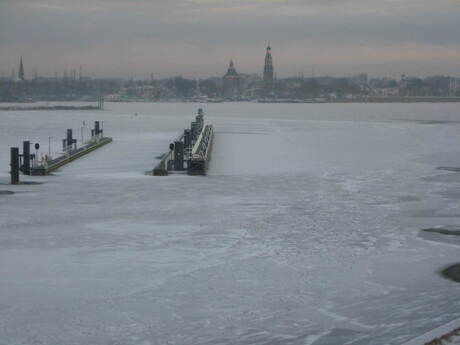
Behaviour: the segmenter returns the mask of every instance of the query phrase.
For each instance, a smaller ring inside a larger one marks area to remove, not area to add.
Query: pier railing
[[[213,129],[213,125],[207,125],[200,135],[192,150],[192,153],[190,161],[190,166],[187,172],[191,175],[205,175],[208,168],[208,165],[212,148],[213,136],[214,136]]]

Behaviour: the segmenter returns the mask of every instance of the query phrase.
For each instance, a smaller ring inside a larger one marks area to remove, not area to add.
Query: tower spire
[[[263,90],[265,95],[267,95],[271,93],[273,86],[274,74],[273,61],[271,53],[271,48],[269,42],[268,45],[266,49],[265,61],[264,65],[263,78]]]
[[[237,74],[234,64],[233,60],[231,59],[229,63],[229,67],[227,71],[226,75],[237,75]]]
[[[18,79],[23,80],[25,80],[24,71],[22,56],[20,58],[20,62],[18,74]]]

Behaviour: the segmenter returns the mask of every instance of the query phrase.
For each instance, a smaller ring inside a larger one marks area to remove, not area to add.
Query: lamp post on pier
[[[55,138],[53,136],[49,136],[49,148],[48,152],[49,150],[48,155],[49,159],[51,159],[51,139]]]
[[[81,129],[81,144],[83,147],[84,143],[84,136],[83,132],[84,134],[85,121],[83,121]]]

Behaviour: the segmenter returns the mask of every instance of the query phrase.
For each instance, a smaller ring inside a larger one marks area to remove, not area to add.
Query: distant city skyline
[[[272,0],[268,1],[218,0],[179,0],[175,1],[119,0],[84,0],[76,2],[68,0],[3,0],[0,4],[0,74],[9,76],[12,70],[18,71],[19,57],[23,58],[26,78],[32,78],[35,72],[43,76],[51,76],[82,67],[84,75],[95,77],[113,77],[147,79],[153,72],[156,79],[181,75],[188,78],[202,78],[224,75],[230,58],[237,64],[239,72],[262,75],[265,47],[269,41],[276,57],[275,68],[278,77],[297,76],[300,72],[309,77],[314,65],[315,75],[346,76],[367,72],[370,76],[399,78],[401,74],[422,76],[437,75],[460,76],[460,3],[455,0],[440,0],[436,2],[425,0],[348,0]]]

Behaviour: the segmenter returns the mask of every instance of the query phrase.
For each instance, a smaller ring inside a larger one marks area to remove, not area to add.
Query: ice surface
[[[51,151],[58,151],[66,128],[72,128],[79,139],[82,121],[86,121],[85,138],[93,121],[103,119],[105,133],[115,141],[57,171],[52,177],[20,177],[28,181],[42,181],[41,185],[0,186],[0,190],[10,190],[16,194],[0,196],[0,344],[332,344],[400,344],[460,316],[460,284],[440,278],[437,271],[459,260],[458,242],[448,244],[443,234],[430,233],[430,239],[420,235],[420,229],[459,225],[460,179],[453,172],[436,170],[437,166],[460,166],[460,117],[458,104],[257,104],[249,103],[193,104],[106,103],[106,112],[48,112],[44,111],[0,112],[0,182],[8,183],[9,146],[19,146],[23,140],[40,141],[43,154],[48,152],[48,136],[53,136]],[[201,105],[216,131],[209,177],[183,176],[154,177],[143,174],[154,167],[155,157],[166,151],[169,144],[190,122]]]
[[[456,345],[460,344],[460,337],[457,330],[460,328],[460,319],[456,319],[446,324],[428,332],[402,345],[416,345],[428,343],[436,339],[443,344]]]

